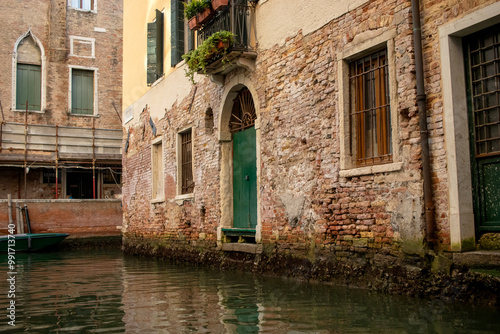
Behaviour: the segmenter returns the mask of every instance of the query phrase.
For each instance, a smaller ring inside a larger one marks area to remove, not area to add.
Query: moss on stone
[[[479,243],[479,248],[485,250],[500,250],[500,233],[487,233],[483,235],[482,235],[478,243]]]

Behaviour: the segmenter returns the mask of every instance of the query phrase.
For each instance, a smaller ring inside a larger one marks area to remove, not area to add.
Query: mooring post
[[[8,194],[8,214],[9,224],[10,226],[13,222],[12,213],[12,199],[11,194]]]
[[[19,203],[16,203],[16,216],[17,228],[18,234],[23,234],[24,232],[24,225],[21,208]]]

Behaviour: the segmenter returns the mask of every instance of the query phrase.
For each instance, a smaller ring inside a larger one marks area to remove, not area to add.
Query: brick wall
[[[33,233],[68,233],[72,237],[120,236],[121,230],[116,227],[121,227],[122,223],[122,217],[121,202],[118,200],[100,200],[96,201],[90,200],[25,200],[19,201],[13,200],[13,220],[16,225],[16,202],[22,206],[27,205]],[[0,228],[0,234],[7,234],[8,214],[8,204],[6,200],[0,200],[0,221],[2,225]],[[25,226],[25,234],[27,230]]]
[[[12,63],[12,55],[17,39],[30,29],[43,45],[47,59],[46,113],[32,113],[28,114],[28,123],[39,124],[92,127],[92,117],[68,116],[69,90],[69,72],[68,65],[74,65],[98,68],[98,108],[100,117],[95,119],[95,127],[121,129],[121,123],[113,106],[119,111],[121,110],[122,62],[122,17],[123,7],[121,1],[108,2],[100,1],[97,12],[84,12],[67,7],[68,0],[28,0],[21,2],[13,0],[6,0],[1,3],[0,25],[3,35],[0,44],[0,96],[6,121],[24,123],[25,114],[11,111]],[[95,39],[95,59],[70,56],[70,35]]]
[[[421,166],[420,132],[416,104],[416,88],[412,30],[411,1],[390,0],[386,1],[372,1],[334,20],[311,34],[305,35],[300,31],[281,45],[258,51],[255,71],[234,70],[225,77],[226,86],[237,76],[244,76],[253,84],[260,109],[260,207],[263,243],[283,254],[295,253],[313,257],[335,254],[340,258],[357,253],[370,257],[376,254],[423,253],[425,231]],[[220,221],[221,196],[220,183],[221,147],[217,137],[222,93],[228,87],[219,87],[206,79],[199,80],[192,106],[192,94],[172,106],[154,106],[166,109],[165,116],[153,120],[163,136],[164,158],[165,202],[151,203],[151,147],[152,135],[147,108],[128,130],[131,134],[129,151],[124,157],[124,223],[127,235],[165,238],[185,242],[196,242],[203,239],[214,240]],[[403,168],[395,171],[348,177],[340,177],[340,136],[338,66],[338,52],[355,43],[361,35],[389,29],[394,30],[395,78],[397,93],[397,125],[398,152]],[[450,250],[448,192],[443,120],[438,26],[496,1],[423,1],[424,45],[424,58],[434,197],[439,250]],[[176,159],[175,137],[178,130],[193,124],[195,189],[194,200],[175,201]],[[214,128],[205,128],[205,111],[210,107],[214,111]],[[166,86],[158,89],[176,89]]]

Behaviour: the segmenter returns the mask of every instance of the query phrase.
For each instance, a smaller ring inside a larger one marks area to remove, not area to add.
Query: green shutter
[[[155,22],[150,23],[149,22],[147,26],[148,30],[147,35],[147,83],[151,84],[159,78],[163,76],[163,54],[164,50],[163,45],[164,17],[163,13],[156,9],[156,18]]]
[[[184,27],[183,2],[179,0],[171,0],[171,66],[173,67],[181,61],[184,53]]]
[[[18,63],[17,66],[16,89],[16,109],[21,110],[26,110],[26,101],[28,101],[28,110],[41,111],[41,67],[38,65],[31,65]]]
[[[156,73],[157,79],[163,76],[163,44],[164,20],[164,16],[162,12],[156,9],[156,58],[157,64]]]
[[[156,23],[155,22],[149,23],[147,25],[148,30],[147,35],[147,83],[152,84],[156,79],[156,45],[157,41],[156,36]]]
[[[92,115],[94,112],[94,72],[90,70],[80,70],[72,69],[72,114],[81,114]]]

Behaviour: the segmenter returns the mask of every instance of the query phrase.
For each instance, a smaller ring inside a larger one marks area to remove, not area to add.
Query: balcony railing
[[[255,17],[255,10],[254,6],[250,5],[248,0],[230,0],[229,5],[222,10],[217,12],[215,16],[198,31],[198,45],[200,45],[209,37],[214,33],[220,31],[227,31],[232,32],[235,36],[234,42],[228,51],[227,58],[231,61],[240,57],[247,58],[255,58],[256,54],[256,40]],[[219,69],[217,56],[212,60],[214,64],[207,67],[208,72],[216,73]]]

